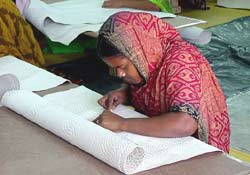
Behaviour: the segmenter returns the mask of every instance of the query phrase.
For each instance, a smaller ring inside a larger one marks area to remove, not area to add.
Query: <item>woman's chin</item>
[[[142,81],[138,81],[130,79],[124,79],[124,82],[130,85],[140,86],[144,84],[144,82]]]
[[[137,82],[136,81],[131,79],[125,79],[127,78],[123,79],[124,82],[128,84],[135,85],[133,84],[137,84]]]

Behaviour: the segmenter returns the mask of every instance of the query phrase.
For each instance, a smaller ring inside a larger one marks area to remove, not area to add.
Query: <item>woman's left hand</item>
[[[94,120],[95,123],[105,128],[115,132],[120,132],[122,131],[122,127],[124,123],[125,119],[116,114],[115,114],[108,110],[105,110],[98,118]]]

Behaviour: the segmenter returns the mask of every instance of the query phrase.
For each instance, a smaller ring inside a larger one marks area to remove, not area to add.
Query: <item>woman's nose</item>
[[[126,74],[125,73],[122,69],[118,68],[117,69],[117,76],[121,78],[125,77]]]

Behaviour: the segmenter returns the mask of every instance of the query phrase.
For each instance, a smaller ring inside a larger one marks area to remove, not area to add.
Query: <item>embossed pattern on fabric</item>
[[[47,97],[43,98],[31,92],[24,90],[16,90],[5,93],[1,102],[5,106],[35,123],[48,130],[67,141],[92,155],[113,167],[126,174],[132,174],[179,161],[188,159],[195,156],[209,152],[218,151],[218,149],[202,142],[192,137],[178,138],[174,138],[170,139],[166,138],[157,138],[149,137],[123,132],[119,133],[115,133],[103,128],[87,119],[90,119],[79,109],[90,110],[96,110],[97,103],[90,99],[98,98],[100,95],[84,87],[79,87],[74,89],[49,95]],[[130,109],[126,109],[120,106],[120,107],[114,111],[121,116],[125,115],[131,117],[147,117]],[[72,105],[68,109],[62,99],[68,99]],[[87,103],[92,103],[94,104],[89,104],[88,109],[80,107]],[[80,98],[83,103],[78,103]],[[92,94],[91,97],[85,94]],[[16,101],[20,101],[17,105]],[[86,97],[82,98],[84,94]],[[191,149],[195,147],[197,149]],[[57,103],[52,102],[57,101]]]

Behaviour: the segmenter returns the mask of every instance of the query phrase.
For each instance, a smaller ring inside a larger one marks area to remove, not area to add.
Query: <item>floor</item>
[[[190,17],[199,19],[207,21],[207,22],[208,23],[199,25],[198,27],[205,28],[228,22],[234,19],[245,16],[250,16],[250,10],[238,9],[231,9],[217,6],[215,2],[212,0],[211,0],[207,2],[207,6],[211,9],[207,10],[202,10],[186,9],[182,9],[182,13],[179,15]]]

